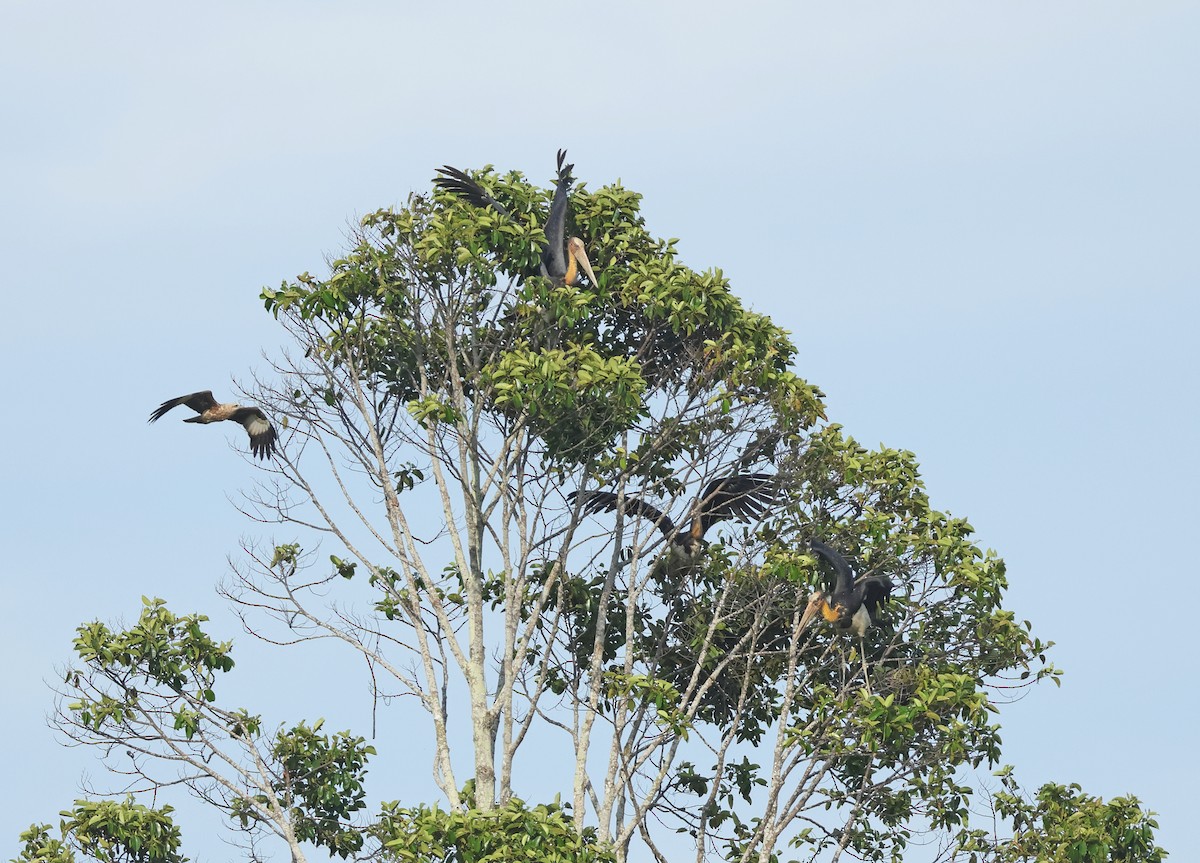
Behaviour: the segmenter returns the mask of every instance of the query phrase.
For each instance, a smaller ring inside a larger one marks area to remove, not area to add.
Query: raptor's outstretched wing
[[[277,435],[276,431],[264,412],[259,407],[243,407],[234,412],[230,419],[240,423],[245,428],[250,439],[251,454],[265,460],[274,454]]]
[[[148,422],[152,423],[158,420],[169,411],[178,406],[185,405],[194,411],[201,414],[219,404],[210,391],[203,391],[178,397],[164,402],[152,412]]]

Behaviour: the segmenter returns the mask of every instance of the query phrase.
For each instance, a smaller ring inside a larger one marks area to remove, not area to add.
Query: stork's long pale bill
[[[573,256],[588,277],[591,285],[598,288],[598,282],[590,264],[583,242],[578,237],[573,237],[569,239],[567,246],[569,254]]]
[[[801,618],[799,625],[799,631],[803,632],[821,609],[824,602],[824,595],[818,592],[812,596]]]

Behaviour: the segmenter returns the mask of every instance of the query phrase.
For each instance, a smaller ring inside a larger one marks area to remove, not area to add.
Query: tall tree
[[[408,723],[425,717],[444,809],[414,801],[366,814],[364,767],[374,751],[362,737],[302,723],[270,732],[252,711],[220,705],[216,676],[231,669],[230,646],[205,635],[203,623],[148,600],[137,625],[119,632],[97,622],[79,630],[79,667],[68,674],[58,723],[77,740],[130,753],[121,767],[149,789],[181,781],[255,835],[276,834],[299,861],[310,843],[337,854],[420,860],[531,859],[679,859],[677,833],[687,837],[694,860],[901,859],[915,831],[942,835],[946,859],[1023,860],[1035,816],[1071,831],[1065,811],[1094,811],[1099,801],[1063,794],[1035,813],[1013,784],[988,809],[1015,824],[1004,840],[972,823],[972,775],[1001,760],[997,705],[1018,688],[1057,675],[1040,640],[1003,608],[1004,562],[974,545],[968,522],[932,508],[911,452],[865,448],[826,418],[821,392],[792,371],[795,349],[784,330],[742,306],[719,271],[696,273],[679,262],[673,244],[650,236],[639,214],[639,196],[617,185],[570,194],[574,232],[586,241],[599,283],[564,284],[537,274],[551,191],[487,169],[473,178],[499,208],[441,191],[365,217],[351,247],[323,279],[305,275],[263,293],[263,301],[296,345],[252,391],[282,429],[280,451],[246,511],[253,517],[294,526],[295,542],[248,554],[228,592],[251,631],[273,640],[331,638],[364,657],[385,689],[416,696]],[[812,541],[837,549],[862,576],[886,575],[896,587],[880,623],[860,638],[826,625],[798,626],[812,591],[832,578]],[[568,803],[529,807],[521,801],[531,744],[575,759]],[[1157,860],[1149,817],[1130,801],[1112,823],[1145,831],[1131,859]],[[61,841],[31,827],[23,860],[71,847],[65,821]],[[462,752],[450,726],[469,716],[470,744]],[[303,549],[336,543],[328,569]]]

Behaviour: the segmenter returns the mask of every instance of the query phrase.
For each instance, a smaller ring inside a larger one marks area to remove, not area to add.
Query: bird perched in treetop
[[[211,391],[201,391],[166,401],[150,415],[148,422],[153,423],[175,407],[185,405],[197,412],[198,416],[186,418],[183,422],[206,424],[228,420],[240,423],[246,430],[250,440],[251,453],[264,460],[275,454],[277,434],[275,429],[261,409],[257,407],[243,407],[235,403],[222,404],[217,402]]]
[[[695,563],[707,544],[704,535],[717,522],[731,518],[746,521],[760,518],[774,499],[776,486],[776,476],[756,473],[732,475],[709,482],[691,508],[687,518],[690,523],[683,527],[677,526],[669,516],[654,506],[631,494],[621,498],[614,492],[599,490],[579,491],[568,494],[568,500],[580,499],[583,514],[595,514],[605,511],[616,511],[623,499],[624,512],[647,519],[657,527],[670,543],[666,570],[672,573]]]
[[[529,272],[522,275],[541,275],[557,285],[576,284],[581,269],[593,286],[598,284],[586,252],[583,241],[576,237],[565,238],[569,188],[573,182],[572,172],[573,164],[565,164],[566,150],[559,150],[556,186],[545,228],[547,243],[542,252],[538,272]],[[473,179],[461,170],[447,165],[438,170],[443,176],[435,177],[432,183],[478,207],[495,209],[501,215],[512,218],[508,208],[491,196]]]
[[[887,576],[869,576],[856,581],[851,566],[843,556],[830,546],[820,541],[812,540],[810,544],[811,549],[830,563],[836,573],[834,587],[830,594],[821,589],[813,593],[799,623],[800,629],[805,629],[818,613],[837,629],[844,631],[849,630],[862,639],[866,631],[878,618],[878,606],[889,598],[894,587],[892,582]]]

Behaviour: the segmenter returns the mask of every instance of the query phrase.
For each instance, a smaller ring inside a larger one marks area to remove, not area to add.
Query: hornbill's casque
[[[582,241],[576,237],[565,238],[569,188],[573,181],[571,164],[565,164],[566,150],[559,150],[556,188],[545,227],[547,243],[542,252],[538,274],[549,279],[556,285],[575,284],[581,267],[593,286],[598,285]],[[509,210],[489,194],[474,180],[462,171],[447,165],[439,169],[440,177],[434,178],[433,183],[478,207],[494,209],[502,215],[510,217]],[[523,275],[536,275],[531,272]]]
[[[734,475],[711,481],[704,488],[701,495],[693,504],[689,514],[690,524],[685,527],[677,526],[667,514],[637,497],[629,495],[623,497],[624,512],[650,520],[670,542],[665,572],[673,574],[696,563],[707,543],[703,535],[717,522],[731,518],[746,521],[760,518],[775,497],[775,475],[756,473]],[[582,513],[589,514],[618,510],[619,500],[617,493],[599,490],[570,493],[568,501],[580,497]]]
[[[245,428],[249,437],[252,454],[264,460],[272,456],[275,450],[277,435],[276,431],[262,410],[257,407],[243,407],[235,403],[222,404],[217,402],[211,391],[201,391],[166,401],[150,415],[148,422],[153,423],[175,407],[185,405],[197,412],[198,416],[186,418],[183,422],[206,424],[226,420],[238,422]]]
[[[845,558],[831,546],[813,539],[810,543],[811,549],[830,563],[836,572],[835,584],[831,594],[819,589],[812,595],[799,624],[802,632],[818,612],[837,629],[852,632],[861,639],[877,617],[879,604],[888,599],[894,586],[891,580],[885,576],[869,576],[855,581],[853,570]]]

